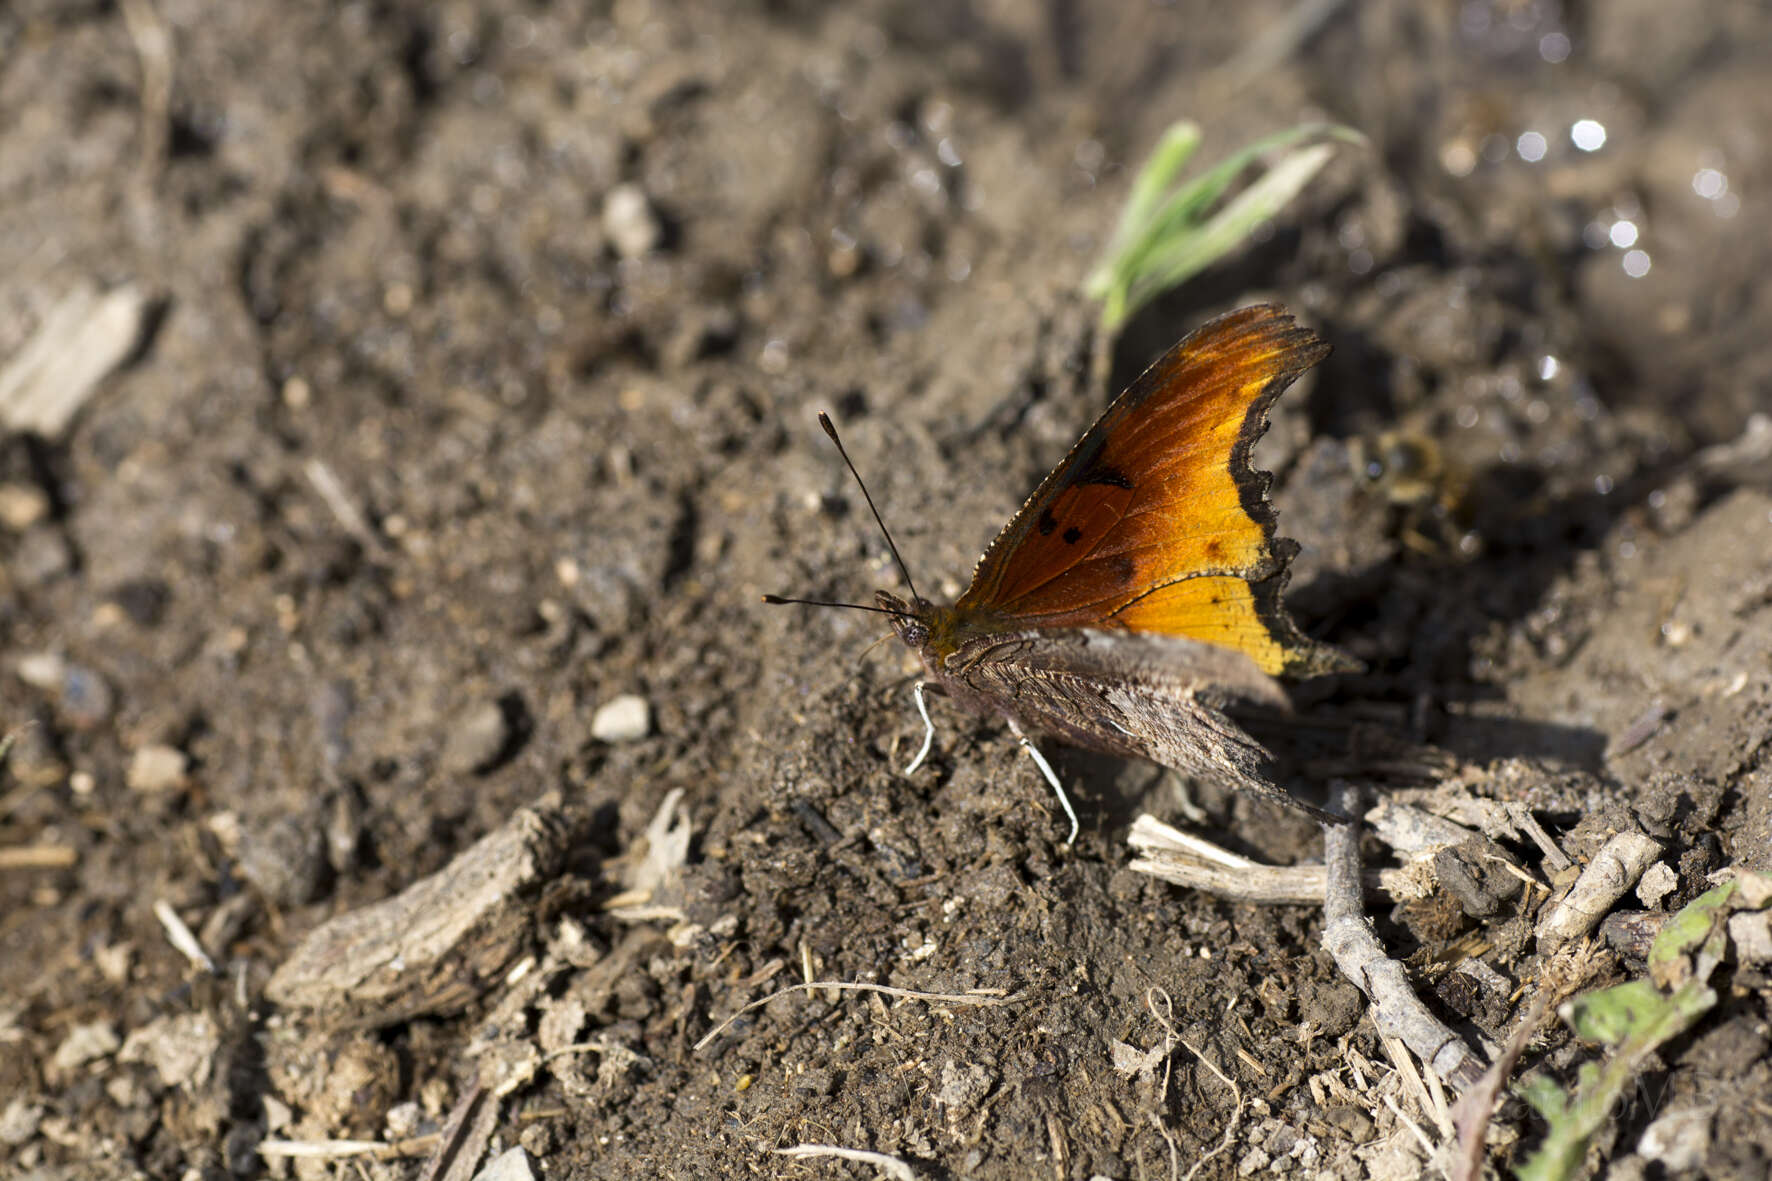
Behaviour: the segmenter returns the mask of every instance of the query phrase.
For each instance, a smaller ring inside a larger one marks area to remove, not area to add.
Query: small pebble
[[[54,1053],[52,1065],[56,1072],[63,1074],[89,1062],[115,1053],[122,1044],[113,1026],[104,1020],[90,1023],[75,1025]]]
[[[329,862],[334,872],[342,876],[348,875],[358,866],[366,825],[364,802],[354,786],[346,785],[338,790],[328,802],[325,835]]]
[[[1237,1171],[1239,1176],[1248,1177],[1269,1167],[1272,1157],[1264,1150],[1258,1146],[1253,1148],[1238,1162]]]
[[[1659,861],[1645,872],[1636,889],[1637,898],[1647,907],[1653,909],[1657,907],[1662,899],[1678,886],[1678,878],[1665,862]]]
[[[544,1121],[539,1121],[526,1126],[519,1135],[519,1144],[532,1155],[544,1160],[553,1155],[559,1144],[560,1136],[552,1125]]]
[[[662,238],[662,227],[644,191],[637,185],[629,183],[616,186],[605,196],[602,212],[602,227],[619,257],[632,259],[645,255],[657,247]]]
[[[475,1176],[474,1181],[533,1181],[537,1176],[528,1152],[520,1145],[511,1148],[493,1160]]]
[[[441,767],[448,774],[461,774],[486,770],[496,761],[509,740],[509,725],[505,712],[497,701],[486,701],[472,707],[457,716],[445,744],[441,759]]]
[[[63,683],[60,704],[69,722],[77,728],[88,729],[99,725],[109,718],[114,707],[114,695],[103,677],[91,670],[79,665],[69,665]]]
[[[144,792],[159,792],[174,789],[185,785],[189,759],[184,753],[173,747],[161,744],[151,744],[135,749],[126,776],[127,786],[132,790]]]
[[[133,1072],[119,1072],[107,1078],[104,1085],[105,1093],[120,1110],[144,1107],[152,1101],[149,1090]]]
[[[20,656],[15,665],[15,671],[20,680],[37,689],[48,692],[60,692],[68,665],[62,656],[52,652],[44,652]]]
[[[454,1092],[448,1080],[439,1075],[433,1075],[418,1086],[418,1099],[426,1114],[433,1118],[440,1118],[448,1110],[454,1099]]]
[[[239,864],[242,874],[272,905],[285,908],[303,905],[319,897],[326,882],[329,869],[323,823],[311,817],[280,817],[247,829],[242,835]]]
[[[220,1027],[212,1017],[203,1013],[184,1013],[158,1017],[131,1032],[119,1055],[119,1062],[147,1064],[153,1068],[162,1087],[202,1086],[208,1082],[216,1066],[222,1040]]]
[[[41,489],[31,485],[14,483],[0,484],[0,524],[14,532],[23,532],[46,517],[51,507],[48,497]]]
[[[963,1067],[951,1059],[941,1068],[940,1085],[935,1101],[948,1111],[963,1114],[973,1109],[986,1097],[997,1082],[996,1075],[985,1065],[973,1063]]]
[[[611,744],[638,740],[647,736],[651,729],[651,709],[647,700],[635,694],[624,694],[613,699],[599,708],[593,717],[591,729],[594,738]]]
[[[43,1106],[31,1103],[24,1096],[14,1096],[0,1115],[0,1142],[16,1147],[25,1143],[35,1136],[45,1111]]]
[[[44,652],[22,656],[14,667],[19,679],[35,688],[54,695],[68,722],[79,729],[91,728],[108,719],[114,706],[114,695],[102,677],[86,667],[69,662],[58,653]]]
[[[1748,965],[1761,965],[1772,962],[1772,913],[1762,910],[1738,912],[1729,918],[1727,928],[1738,962]]]
[[[93,952],[93,962],[105,980],[114,985],[122,985],[128,982],[135,949],[132,943],[120,942],[97,947]]]
[[[291,1126],[294,1120],[294,1113],[290,1106],[274,1096],[268,1094],[262,1097],[266,1132],[278,1133]]]
[[[1711,1126],[1716,1107],[1693,1106],[1670,1110],[1653,1121],[1639,1139],[1637,1150],[1647,1160],[1660,1164],[1670,1173],[1681,1173],[1693,1171],[1703,1164],[1712,1139]]]
[[[389,1109],[384,1120],[384,1133],[389,1140],[399,1140],[408,1138],[418,1134],[424,1121],[424,1111],[417,1102],[411,1100],[395,1104]]]

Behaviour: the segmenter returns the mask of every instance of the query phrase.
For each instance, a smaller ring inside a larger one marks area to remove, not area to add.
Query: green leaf
[[[1721,922],[1727,913],[1727,906],[1738,885],[1733,881],[1729,881],[1703,894],[1673,916],[1657,935],[1651,947],[1648,962],[1651,973],[1659,978],[1681,958],[1696,951],[1719,934]]]
[[[1582,1132],[1583,1121],[1570,1097],[1556,1082],[1544,1076],[1537,1076],[1524,1082],[1515,1090],[1549,1122],[1550,1129],[1541,1145],[1516,1172],[1523,1181],[1561,1181],[1574,1175],[1585,1156],[1589,1134]],[[1586,1082],[1591,1081],[1583,1077],[1578,1084]]]
[[[1581,1065],[1573,1092],[1568,1094],[1552,1080],[1540,1076],[1521,1083],[1515,1090],[1545,1117],[1549,1126],[1543,1144],[1517,1171],[1525,1181],[1561,1181],[1578,1173],[1592,1137],[1612,1116],[1621,1097],[1659,1047],[1692,1027],[1719,999],[1706,981],[1721,959],[1725,938],[1722,920],[1727,915],[1732,883],[1701,896],[1673,917],[1657,937],[1649,959],[1655,979],[1679,979],[1678,987],[1663,990],[1651,979],[1636,979],[1574,998],[1561,1013],[1579,1037],[1611,1047],[1612,1053],[1602,1062]],[[1696,963],[1688,966],[1684,957],[1696,950]]]
[[[1326,138],[1349,142],[1365,142],[1358,133],[1344,127],[1315,124],[1302,125],[1265,137],[1240,149],[1198,177],[1170,191],[1171,186],[1200,143],[1201,133],[1196,124],[1184,121],[1171,126],[1137,175],[1117,226],[1100,261],[1084,281],[1085,294],[1102,302],[1101,325],[1110,335],[1145,304],[1227,255],[1259,224],[1277,215],[1333,155],[1334,145],[1325,142],[1290,151],[1304,140]],[[1226,201],[1232,186],[1259,157],[1277,150],[1287,152],[1242,192]]]
[[[1535,1075],[1521,1082],[1515,1089],[1517,1094],[1528,1103],[1544,1118],[1553,1124],[1566,1116],[1569,1101],[1567,1093],[1557,1082],[1545,1075]]]
[[[1126,255],[1132,242],[1152,219],[1162,194],[1197,149],[1202,137],[1199,127],[1190,121],[1181,121],[1170,126],[1135,179],[1115,231],[1100,261],[1085,281],[1085,294],[1094,299],[1104,299],[1118,275],[1114,262]]]
[[[1332,145],[1318,145],[1290,154],[1208,220],[1187,232],[1177,232],[1154,244],[1142,261],[1140,272],[1133,277],[1127,299],[1130,309],[1137,309],[1230,253],[1257,225],[1275,216],[1333,156]]]
[[[1634,1033],[1640,1036],[1659,1025],[1673,1010],[1673,1004],[1648,979],[1637,979],[1615,986],[1581,995],[1570,1002],[1565,1012],[1565,1019],[1577,1035],[1585,1041],[1616,1046]]]

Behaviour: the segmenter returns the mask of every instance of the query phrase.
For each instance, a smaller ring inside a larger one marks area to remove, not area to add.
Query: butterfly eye
[[[921,648],[929,641],[929,631],[925,624],[917,620],[909,620],[902,623],[899,633],[906,644],[914,648]]]

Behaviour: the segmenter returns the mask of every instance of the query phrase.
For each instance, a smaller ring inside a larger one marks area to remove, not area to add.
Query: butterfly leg
[[[914,697],[917,708],[926,728],[923,743],[915,758],[905,767],[903,774],[908,777],[920,767],[930,752],[935,730],[925,703],[925,690],[931,683],[919,680],[914,687]]]
[[[1080,826],[1077,816],[1056,773],[1031,740],[1011,717],[1008,721],[1011,730],[1024,750],[1030,755],[1054,791],[1071,824],[1071,830],[1065,845],[1072,845],[1078,835]]]

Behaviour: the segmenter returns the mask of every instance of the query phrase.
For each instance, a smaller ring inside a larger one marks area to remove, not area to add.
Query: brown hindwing
[[[1087,629],[1039,630],[980,637],[960,647],[942,669],[958,696],[998,710],[1028,730],[1111,755],[1142,757],[1188,774],[1224,782],[1249,795],[1305,811],[1320,819],[1342,819],[1296,800],[1265,776],[1269,753],[1224,713],[1222,706],[1237,699],[1285,708],[1287,700],[1277,684],[1248,657],[1232,650],[1179,637]]]

